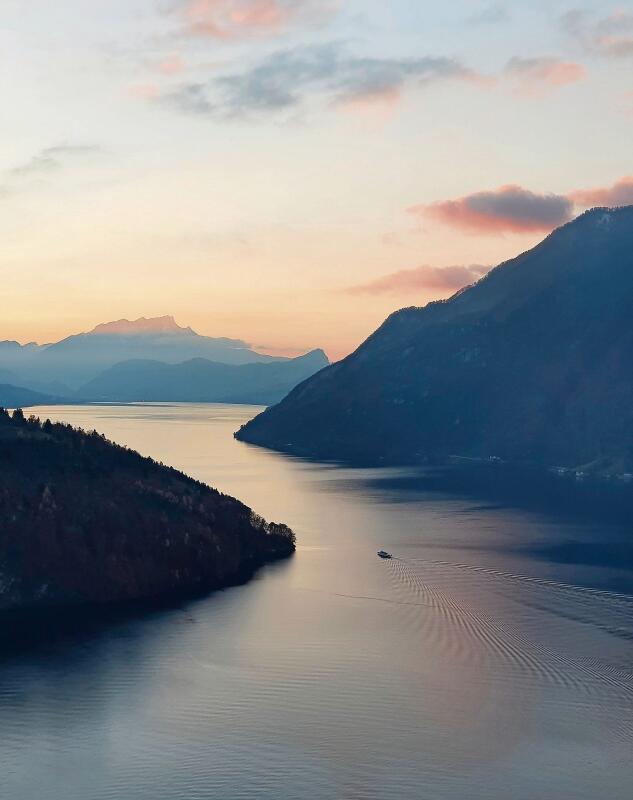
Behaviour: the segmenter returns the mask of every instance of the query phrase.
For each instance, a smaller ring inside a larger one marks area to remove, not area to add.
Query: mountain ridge
[[[477,458],[496,458],[570,467],[594,463],[629,469],[633,464],[633,375],[630,367],[633,345],[633,207],[629,207],[592,209],[553,232],[534,248],[498,266],[473,285],[446,300],[394,312],[354,353],[299,385],[282,402],[251,421],[235,435],[242,440],[310,457],[389,463],[423,463],[457,454]]]
[[[121,362],[108,369],[80,388],[77,394],[81,399],[106,402],[219,402],[269,405],[280,400],[297,384],[329,364],[327,357],[322,350],[317,349],[297,358],[276,362],[234,365],[222,364],[202,358],[195,358],[176,364],[168,364],[160,361],[135,359]]]
[[[0,375],[11,377],[8,382],[33,390],[49,394],[71,396],[79,388],[118,363],[133,359],[148,359],[174,364],[195,358],[203,358],[223,364],[279,363],[293,361],[284,357],[258,352],[243,340],[199,335],[192,328],[180,326],[172,316],[149,318],[143,317],[132,321],[124,319],[97,325],[91,331],[70,335],[57,342],[41,345],[32,344],[24,345],[11,341],[0,342]]]
[[[100,323],[91,330],[86,335],[123,334],[168,333],[180,333],[184,335],[197,335],[193,329],[189,327],[183,327],[177,324],[174,317],[170,315],[150,318],[142,317],[135,320],[122,319],[105,323]]]
[[[5,408],[10,408],[25,407],[37,405],[50,405],[62,402],[61,398],[11,384],[4,383],[0,383],[0,407]]]

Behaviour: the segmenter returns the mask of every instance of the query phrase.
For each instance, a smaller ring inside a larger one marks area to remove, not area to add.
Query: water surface
[[[411,470],[352,469],[304,462],[233,441],[232,432],[259,410],[245,406],[161,405],[37,408],[36,413],[97,430],[240,498],[266,517],[292,525],[300,544],[295,558],[263,569],[252,582],[176,608],[54,638],[39,647],[0,655],[0,797],[17,800],[175,800],[259,798],[263,800],[465,800],[626,800],[633,784],[633,577],[628,564],[574,563],[572,542],[614,553],[631,533],[611,526],[581,523],[421,490]],[[564,564],[545,556],[559,548],[570,554]],[[395,553],[394,561],[380,561],[374,553],[383,547]]]

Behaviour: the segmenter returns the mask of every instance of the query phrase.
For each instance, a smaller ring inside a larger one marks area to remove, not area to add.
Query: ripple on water
[[[117,623],[0,660],[0,798],[14,800],[459,800],[597,800],[624,800],[633,781],[630,756],[632,735],[633,601],[629,596],[575,586],[556,579],[571,573],[549,564],[545,577],[527,556],[516,555],[516,547],[555,537],[557,525],[519,512],[416,491],[414,480],[398,481],[398,471],[340,469],[289,459],[235,442],[231,433],[258,409],[205,406],[47,408],[40,413],[99,430],[240,497],[268,518],[284,520],[297,530],[301,546],[295,559],[262,572],[253,582],[173,610]],[[382,547],[409,557],[381,563],[373,554]],[[472,554],[486,551],[485,565]]]

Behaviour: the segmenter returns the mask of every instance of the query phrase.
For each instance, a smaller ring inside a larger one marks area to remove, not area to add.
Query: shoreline
[[[97,632],[110,625],[147,617],[157,613],[172,611],[189,603],[203,600],[221,592],[246,585],[267,567],[290,560],[297,554],[294,548],[286,553],[274,553],[262,560],[251,559],[226,582],[179,589],[153,596],[99,603],[89,602],[74,602],[0,609],[0,662],[6,657],[51,642],[85,633]]]

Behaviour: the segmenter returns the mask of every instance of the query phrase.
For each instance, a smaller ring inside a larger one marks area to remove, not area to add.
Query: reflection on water
[[[419,490],[413,473],[400,470],[356,470],[303,462],[235,442],[230,434],[257,410],[249,407],[203,406],[57,407],[37,412],[100,431],[239,497],[268,518],[288,522],[298,533],[300,546],[295,559],[267,567],[250,583],[177,608],[54,639],[36,650],[4,655],[0,663],[0,796],[19,800],[121,800],[263,799],[401,798],[523,800],[536,798],[620,800],[628,796],[633,778],[633,619],[632,574],[623,567],[547,559],[547,550],[576,540],[592,546],[624,541],[628,531],[574,523]],[[383,546],[396,555],[393,561],[379,561],[374,553]]]

